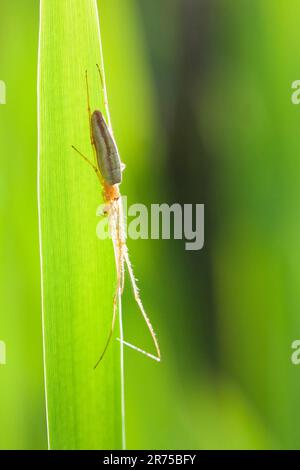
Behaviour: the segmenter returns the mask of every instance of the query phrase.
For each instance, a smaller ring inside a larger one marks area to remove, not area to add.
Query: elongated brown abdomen
[[[116,144],[109,130],[102,114],[99,110],[95,110],[92,115],[91,120],[93,139],[95,144],[99,169],[103,177],[110,186],[121,183],[122,177],[121,162]]]

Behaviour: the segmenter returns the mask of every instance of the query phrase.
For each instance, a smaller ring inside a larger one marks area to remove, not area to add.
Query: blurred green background
[[[122,159],[127,166],[121,191],[128,196],[128,203],[205,203],[205,247],[199,252],[185,251],[183,241],[129,240],[128,244],[146,307],[160,340],[164,360],[160,365],[131,350],[125,350],[127,448],[162,449],[227,449],[300,448],[299,419],[300,368],[291,363],[291,342],[300,338],[300,226],[299,210],[300,182],[300,109],[291,103],[291,83],[300,78],[300,57],[298,53],[300,11],[295,0],[99,0],[100,20],[112,120]],[[46,449],[41,322],[37,206],[37,132],[36,85],[39,0],[2,0],[0,7],[0,77],[7,85],[7,105],[0,105],[0,260],[0,340],[6,341],[7,365],[0,365],[0,449]],[[124,328],[127,341],[151,347],[151,341],[128,290],[124,296]]]

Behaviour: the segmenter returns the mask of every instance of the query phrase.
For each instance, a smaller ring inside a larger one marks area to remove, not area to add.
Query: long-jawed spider
[[[119,186],[122,180],[122,173],[125,167],[121,161],[116,143],[113,136],[105,85],[99,65],[96,64],[103,92],[105,109],[108,120],[108,126],[102,114],[98,109],[91,113],[89,90],[88,74],[86,69],[85,75],[87,99],[87,104],[91,144],[94,158],[94,163],[88,158],[73,145],[72,147],[91,167],[94,171],[101,185],[103,198],[105,204],[104,209],[104,215],[108,216],[109,226],[114,248],[117,276],[117,285],[113,300],[113,311],[111,327],[105,346],[102,353],[94,367],[94,369],[99,365],[107,349],[113,334],[117,315],[117,305],[119,296],[121,296],[124,290],[125,276],[125,265],[127,268],[132,287],[135,300],[151,334],[156,351],[156,355],[153,355],[141,349],[126,341],[118,339],[124,344],[140,352],[157,361],[161,361],[160,347],[153,328],[142,303],[133,270],[130,260],[126,243],[122,202]]]

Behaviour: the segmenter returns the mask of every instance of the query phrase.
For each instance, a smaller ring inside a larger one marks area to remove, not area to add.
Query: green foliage
[[[103,98],[96,63],[101,63],[96,2],[92,0],[77,0],[75,9],[73,1],[43,0],[41,9],[39,71],[39,203],[41,245],[46,386],[50,448],[55,449],[78,449],[121,448],[122,444],[120,344],[113,340],[102,362],[97,369],[93,369],[104,345],[110,327],[116,276],[112,244],[110,240],[100,241],[96,235],[96,208],[102,201],[101,188],[92,170],[71,148],[72,143],[91,158],[85,77],[85,69],[89,73],[91,108],[103,108]]]

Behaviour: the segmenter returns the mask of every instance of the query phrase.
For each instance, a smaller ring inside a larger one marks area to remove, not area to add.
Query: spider
[[[135,300],[150,332],[156,351],[156,355],[153,355],[123,340],[117,339],[124,344],[159,362],[161,359],[160,347],[151,323],[146,313],[139,294],[139,291],[130,260],[126,242],[123,213],[122,201],[119,187],[122,181],[122,173],[126,166],[121,161],[116,143],[114,139],[110,118],[105,83],[99,65],[96,64],[103,92],[105,109],[108,120],[107,124],[101,111],[97,110],[91,112],[89,91],[88,74],[86,69],[85,76],[87,100],[87,105],[90,134],[90,140],[93,152],[94,163],[73,145],[72,147],[91,167],[94,171],[101,185],[103,199],[105,204],[103,214],[108,217],[109,227],[114,249],[117,275],[117,285],[113,299],[113,310],[111,327],[109,333],[105,346],[102,353],[94,367],[94,369],[99,365],[108,347],[113,334],[117,315],[117,303],[119,296],[122,296],[124,290],[125,276],[125,266],[127,268]]]

